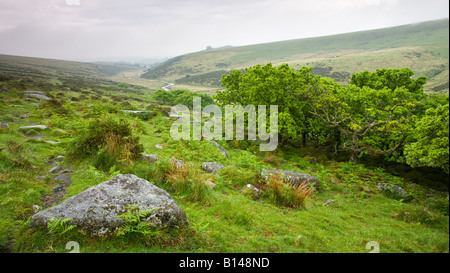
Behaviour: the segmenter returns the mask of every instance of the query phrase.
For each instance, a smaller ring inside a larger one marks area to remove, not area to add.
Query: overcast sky
[[[74,60],[91,61],[125,57],[165,58],[202,50],[207,46],[218,47],[228,45],[236,46],[326,35],[394,26],[449,17],[449,0],[443,0],[199,0],[0,0],[0,54],[4,54]]]

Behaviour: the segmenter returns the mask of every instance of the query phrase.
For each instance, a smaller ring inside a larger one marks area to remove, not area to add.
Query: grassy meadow
[[[24,89],[20,87],[20,79],[16,78],[0,81],[0,88],[10,91],[0,93],[0,121],[7,123],[9,128],[0,129],[0,252],[53,253],[67,253],[67,242],[76,241],[83,253],[135,252],[160,253],[364,253],[371,251],[365,247],[370,242],[378,242],[381,253],[449,253],[448,181],[448,176],[430,169],[413,169],[404,166],[374,165],[369,157],[357,164],[333,158],[326,148],[310,143],[305,147],[290,145],[279,146],[275,152],[260,152],[258,143],[246,141],[218,141],[228,152],[229,158],[224,157],[216,146],[207,141],[173,141],[168,133],[174,119],[167,116],[168,106],[154,104],[152,90],[146,87],[92,79],[79,80],[78,85],[66,86],[64,81],[47,82],[49,89],[43,91],[53,99],[46,101],[26,98],[22,91],[44,89],[39,81],[29,81]],[[103,238],[92,238],[75,229],[63,229],[63,225],[50,230],[28,228],[30,217],[37,211],[56,205],[88,188],[110,179],[120,173],[132,173],[168,191],[187,215],[191,224],[184,229],[164,230],[149,235],[133,234]],[[142,146],[143,153],[158,155],[159,161],[152,163],[126,155],[115,157],[106,149],[93,154],[74,153],[74,147],[92,123],[106,120],[123,120]],[[275,168],[303,172],[318,176],[321,190],[305,193],[298,203],[291,203],[292,198],[298,198],[274,181],[268,183],[260,178],[258,170]],[[377,183],[390,183],[400,186],[413,195],[415,201],[407,203],[387,197],[377,189]],[[55,163],[67,167],[70,183],[64,184],[49,172]],[[226,166],[216,175],[204,172],[200,164],[209,161],[218,162]],[[247,184],[251,184],[263,191],[258,198],[240,191]],[[182,171],[174,169],[168,160],[172,157],[182,160],[188,167]],[[138,116],[126,114],[122,110],[150,110],[154,115]],[[47,129],[22,131],[17,128],[34,124],[47,125]],[[59,156],[65,156],[61,163],[55,159]],[[208,186],[207,181],[213,183],[215,187]]]

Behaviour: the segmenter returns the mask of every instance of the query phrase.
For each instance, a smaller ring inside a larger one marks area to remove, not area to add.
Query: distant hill
[[[302,66],[314,67],[313,73],[332,78],[341,83],[347,84],[352,73],[366,70],[373,71],[380,68],[399,68],[408,67],[415,71],[417,76],[422,75],[428,76],[429,80],[426,86],[426,91],[443,92],[449,93],[449,18],[439,20],[395,27],[314,38],[300,39],[245,46],[211,49],[179,56],[169,60],[141,75],[142,78],[163,80],[181,84],[219,87],[221,76],[235,69],[241,69],[258,64],[265,64],[269,62],[275,65],[289,63],[291,67],[298,68]]]
[[[122,63],[89,63],[30,57],[4,55],[0,54],[0,87],[7,89],[12,88],[23,90],[32,88],[38,90],[52,90],[57,87],[60,88],[70,88],[74,89],[95,84],[116,84],[110,79],[115,75],[119,74],[125,71],[136,70],[134,65]]]

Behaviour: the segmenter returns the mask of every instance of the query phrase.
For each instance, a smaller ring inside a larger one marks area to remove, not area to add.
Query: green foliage
[[[422,98],[423,94],[423,87],[427,81],[427,76],[421,76],[415,79],[413,77],[414,73],[411,69],[407,68],[403,68],[401,69],[377,69],[374,73],[368,72],[370,71],[359,72],[352,75],[350,83],[359,87],[362,88],[365,86],[372,88],[370,89],[381,90],[386,88],[393,91],[398,88],[402,87],[406,88],[409,92],[416,95],[418,99]]]
[[[304,94],[310,98],[314,115],[318,117],[330,128],[337,128],[344,137],[343,146],[344,150],[350,151],[350,159],[355,160],[360,153],[381,154],[391,154],[402,148],[405,140],[414,131],[413,114],[418,103],[416,99],[422,96],[422,89],[425,79],[421,77],[416,80],[409,79],[411,72],[408,68],[401,70],[380,70],[372,74],[368,72],[357,74],[351,80],[358,85],[350,84],[344,88],[337,86],[331,87],[326,79],[322,79],[316,83],[308,90]],[[389,77],[382,77],[378,74],[389,75]],[[413,88],[412,92],[407,88]]]
[[[162,104],[177,105],[184,105],[188,107],[192,110],[193,102],[194,97],[201,97],[201,104],[202,108],[206,106],[215,104],[213,100],[209,95],[197,93],[191,91],[178,89],[180,90],[164,91],[166,90],[158,90],[154,93],[153,98],[157,101]]]
[[[153,98],[158,102],[162,104],[173,104],[175,97],[174,93],[173,93],[169,91],[161,90],[162,89],[155,91],[154,95],[153,93]]]
[[[436,108],[431,108],[427,110],[424,116],[417,120],[415,134],[417,141],[409,144],[405,148],[406,159],[408,164],[414,167],[425,166],[441,168],[447,173],[449,173],[449,105],[447,101],[447,104],[439,106]]]
[[[145,222],[145,219],[149,217],[153,212],[157,210],[157,208],[144,210],[139,210],[139,204],[127,207],[126,206],[126,211],[115,218],[120,218],[126,222],[116,230],[116,236],[121,236],[128,235],[137,234],[150,237],[153,237],[160,233],[160,231],[156,230],[153,223]]]
[[[68,222],[72,220],[71,218],[67,219],[62,218],[60,219],[49,219],[47,225],[49,235],[50,234],[54,234],[60,236],[68,232],[77,228],[77,226],[68,224]]]
[[[302,135],[304,139],[308,133],[311,136],[321,130],[320,124],[309,112],[309,106],[301,101],[303,99],[298,97],[298,92],[316,78],[310,73],[312,69],[304,67],[297,71],[285,64],[275,67],[269,63],[264,66],[258,65],[252,67],[246,68],[244,72],[240,70],[235,70],[222,78],[222,86],[226,87],[226,91],[217,91],[217,95],[213,98],[222,106],[233,104],[237,104],[242,106],[253,105],[256,110],[259,105],[265,105],[267,113],[267,127],[270,131],[269,112],[270,105],[277,105],[278,109],[279,133],[282,138],[297,139]]]
[[[86,128],[80,132],[78,136],[72,143],[69,148],[68,154],[69,158],[76,159],[84,159],[92,156],[94,159],[94,165],[102,169],[107,170],[117,163],[129,163],[139,158],[143,151],[143,146],[139,142],[139,137],[134,135],[131,127],[128,121],[109,116],[103,119],[95,119],[90,121]]]

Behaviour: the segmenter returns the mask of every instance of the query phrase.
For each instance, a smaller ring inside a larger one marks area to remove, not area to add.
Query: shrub
[[[191,201],[197,201],[201,202],[206,201],[209,193],[209,189],[207,185],[204,180],[206,180],[199,169],[200,168],[190,168],[186,166],[179,166],[176,162],[172,162],[172,164],[166,174],[166,179],[165,183],[171,187],[171,190],[184,197]]]
[[[128,164],[139,158],[144,150],[142,144],[139,143],[139,137],[133,135],[132,128],[126,120],[109,117],[103,120],[97,119],[91,121],[87,127],[72,143],[69,148],[68,155],[68,159],[84,159],[89,157],[93,158],[94,164],[98,169],[108,170],[114,165],[123,163]]]
[[[270,176],[267,182],[267,189],[266,191],[270,199],[276,204],[282,206],[294,208],[304,207],[306,199],[310,197],[312,193],[312,188],[306,183],[301,184],[295,188],[287,184],[282,177],[276,176]]]

